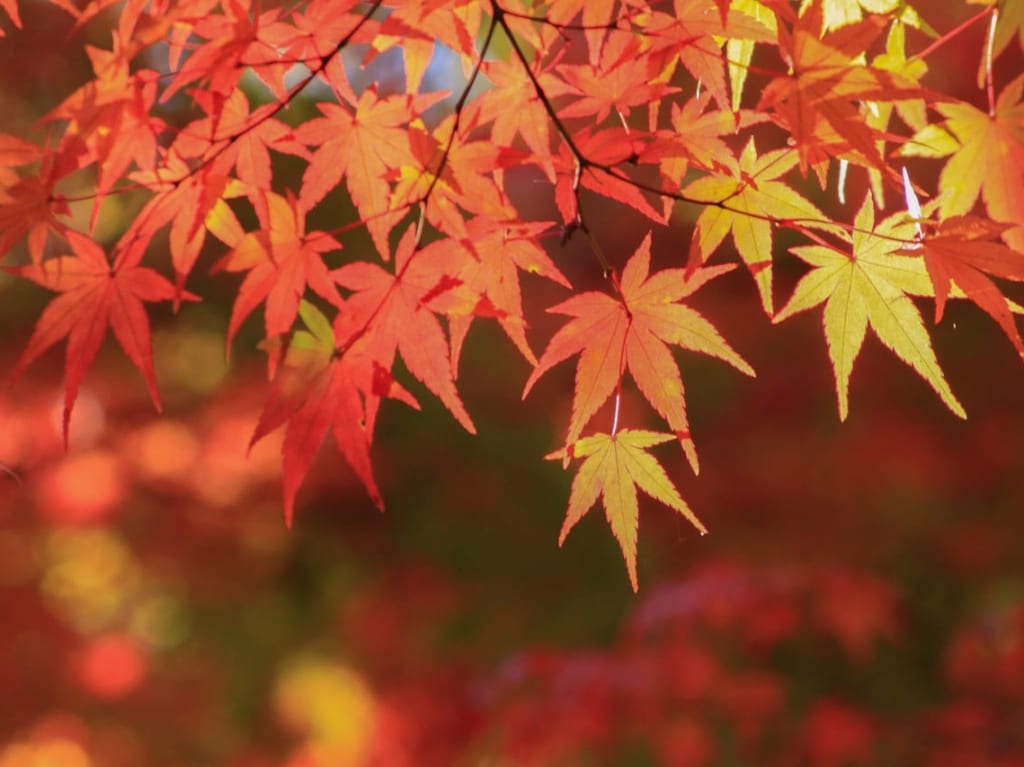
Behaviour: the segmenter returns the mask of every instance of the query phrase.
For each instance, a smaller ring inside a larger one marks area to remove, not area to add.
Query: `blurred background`
[[[463,357],[459,388],[481,434],[471,438],[421,390],[422,413],[391,404],[383,409],[372,456],[388,509],[379,514],[334,447],[326,444],[301,492],[294,529],[285,529],[280,496],[280,434],[246,450],[267,391],[265,367],[255,348],[261,318],[249,321],[226,362],[223,340],[237,275],[199,276],[188,285],[204,302],[154,310],[155,354],[165,412],[155,415],[140,377],[112,343],[105,345],[75,406],[69,452],[60,445],[63,351],[51,352],[0,398],[0,536],[0,767],[260,767],[606,765],[1020,767],[1024,759],[1024,368],[995,325],[974,308],[954,303],[934,333],[937,354],[970,417],[964,423],[948,412],[923,382],[870,337],[852,375],[850,419],[840,426],[818,311],[775,327],[762,315],[749,276],[737,271],[703,288],[693,301],[758,372],[751,380],[715,361],[679,355],[702,472],[694,477],[671,445],[657,454],[712,533],[703,538],[681,517],[654,503],[641,504],[638,596],[630,590],[619,550],[597,509],[556,547],[572,475],[542,456],[559,446],[569,416],[573,368],[564,364],[519,399],[529,368],[495,326],[477,322]],[[80,44],[110,45],[101,23],[75,31],[62,12],[29,3],[23,31],[0,39],[1,131],[29,136],[31,123],[90,75]],[[48,294],[0,274],[0,372],[12,370]],[[971,31],[929,65],[948,88],[982,104],[974,79],[982,32]],[[643,223],[594,199],[590,217],[606,250],[625,260],[644,236]],[[555,325],[542,309],[565,296],[559,289],[525,276],[532,343],[540,349]],[[575,285],[597,284],[596,265],[582,242],[548,250]],[[685,251],[693,216],[683,210],[672,227],[655,232],[655,262],[674,265]],[[116,234],[133,203],[111,198],[101,220]],[[789,258],[779,268],[776,301],[787,297],[801,270]],[[640,399],[626,399],[623,419],[657,428]],[[525,176],[542,215],[552,216],[550,193]],[[862,178],[846,205],[848,216],[863,200]],[[932,25],[949,29],[966,14],[951,14]]]

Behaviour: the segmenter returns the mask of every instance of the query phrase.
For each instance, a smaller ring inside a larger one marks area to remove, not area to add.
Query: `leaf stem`
[[[994,6],[987,6],[987,7],[937,39],[923,50],[915,54],[907,59],[908,63],[918,59],[924,60],[936,50],[960,34],[965,30],[978,21],[988,15],[993,13]]]

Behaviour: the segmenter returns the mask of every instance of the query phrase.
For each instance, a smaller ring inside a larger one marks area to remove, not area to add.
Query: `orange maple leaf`
[[[144,376],[155,408],[160,411],[161,404],[154,373],[150,328],[143,302],[171,300],[176,296],[175,287],[165,278],[150,268],[139,266],[144,250],[137,247],[117,248],[112,262],[105,251],[87,236],[72,231],[65,234],[74,253],[33,265],[4,268],[8,272],[24,277],[61,294],[52,300],[43,312],[24,352],[14,368],[11,378],[16,379],[28,365],[61,339],[67,337],[63,434],[66,447],[71,412],[82,381],[109,327],[128,357]]]
[[[243,91],[235,90],[226,98],[199,91],[194,98],[202,106],[210,117],[195,121],[177,136],[173,147],[183,159],[217,157],[218,168],[222,171],[235,167],[239,180],[255,189],[270,189],[272,180],[270,149],[309,160],[311,156],[305,146],[297,141],[290,127],[273,117],[278,108],[276,104],[267,104],[250,111],[249,99]]]
[[[247,272],[233,306],[227,334],[227,343],[229,347],[241,324],[259,304],[265,302],[265,327],[268,338],[282,334],[291,329],[307,286],[330,303],[340,307],[341,301],[323,258],[324,253],[340,249],[341,245],[332,236],[320,231],[306,232],[304,211],[294,199],[267,192],[264,197],[266,209],[256,208],[261,220],[261,230],[244,235],[215,268]]]
[[[523,313],[519,274],[519,270],[547,278],[569,289],[569,283],[536,240],[537,235],[551,226],[548,222],[494,222],[480,216],[467,223],[473,257],[458,276],[472,294],[479,297],[470,313],[453,313],[449,317],[452,340],[452,369],[456,372],[463,341],[475,316],[494,317],[518,349],[532,365],[536,365],[537,361],[525,336],[527,326]]]
[[[379,252],[386,258],[389,254],[388,235],[403,211],[388,214],[391,197],[391,187],[388,177],[392,169],[414,164],[408,122],[441,99],[444,94],[434,93],[414,96],[400,95],[379,98],[374,88],[369,88],[360,95],[353,111],[343,105],[327,103],[317,105],[323,116],[306,121],[294,131],[297,141],[318,147],[304,173],[299,202],[308,211],[344,178],[353,201],[363,219]]]
[[[469,139],[473,126],[452,115],[442,120],[431,133],[411,125],[409,132],[416,164],[401,167],[393,194],[392,208],[398,209],[414,203],[426,201],[425,218],[441,232],[457,238],[466,238],[465,213],[485,216],[499,221],[515,218],[516,212],[509,202],[494,171],[499,165],[499,149],[490,141]]]
[[[518,133],[534,156],[533,161],[538,163],[553,183],[555,177],[550,157],[551,120],[538,96],[532,82],[518,62],[499,61],[483,61],[481,71],[494,85],[483,93],[479,99],[471,103],[479,112],[477,119],[478,124],[485,124],[493,121],[489,138],[493,144],[500,147],[511,147]],[[560,82],[546,70],[534,73],[546,93],[560,87]]]
[[[1011,226],[971,216],[959,216],[942,221],[934,232],[923,237],[918,245],[900,251],[908,255],[922,255],[935,291],[935,323],[941,322],[946,302],[950,295],[952,283],[956,284],[968,298],[992,317],[1007,335],[1020,355],[1024,357],[1024,347],[1011,310],[1006,298],[987,275],[991,275],[1016,281],[1024,281],[1024,255],[994,240]]]
[[[652,59],[640,55],[641,42],[637,37],[627,34],[610,35],[603,47],[598,64],[564,65],[558,70],[571,90],[565,91],[578,96],[577,100],[559,110],[560,117],[586,117],[600,124],[613,110],[620,119],[628,117],[633,107],[642,106],[662,100],[669,94],[678,92],[679,88],[654,80],[658,73],[652,70]]]
[[[627,368],[641,392],[676,434],[695,472],[699,465],[686,414],[683,383],[669,344],[720,358],[753,377],[753,368],[725,342],[711,323],[681,301],[714,276],[730,270],[732,266],[701,269],[688,276],[683,269],[668,269],[650,275],[650,232],[624,268],[618,285],[618,298],[594,290],[578,294],[547,311],[573,317],[552,338],[526,384],[523,396],[527,395],[540,376],[556,364],[579,353],[572,413],[566,443],[575,443],[586,424],[619,385]]]
[[[409,372],[437,396],[459,422],[471,433],[475,433],[475,427],[457,392],[450,362],[450,349],[442,327],[430,304],[462,285],[458,275],[472,257],[467,249],[452,240],[439,240],[416,251],[415,227],[410,227],[402,237],[395,254],[395,273],[389,272],[377,264],[363,261],[346,264],[332,272],[335,282],[354,293],[348,297],[334,327],[339,348],[357,347],[386,372],[392,370],[396,353],[400,353]],[[379,396],[367,396],[368,421],[373,421]],[[467,297],[459,303],[473,307],[475,299]]]
[[[646,451],[649,447],[674,439],[674,435],[650,431],[625,429],[613,434],[599,433],[573,442],[569,446],[549,455],[549,459],[584,459],[572,484],[568,510],[559,537],[559,546],[563,544],[570,530],[596,502],[602,496],[607,519],[623,553],[633,590],[638,591],[636,563],[639,509],[636,488],[638,487],[651,497],[680,512],[704,535],[707,530],[682,498],[658,461]]]

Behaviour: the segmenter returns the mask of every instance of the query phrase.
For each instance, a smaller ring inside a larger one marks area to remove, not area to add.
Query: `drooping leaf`
[[[572,485],[568,511],[559,536],[559,545],[563,544],[569,532],[600,497],[603,503],[609,525],[621,548],[633,590],[638,591],[637,567],[637,534],[639,513],[637,487],[652,498],[679,512],[703,534],[708,531],[682,498],[658,461],[648,452],[649,448],[673,439],[674,435],[648,431],[626,429],[613,434],[600,433],[574,441],[567,447],[552,454],[547,458],[583,459]]]
[[[50,302],[42,314],[24,352],[15,367],[11,377],[17,378],[28,365],[60,340],[67,337],[63,426],[64,440],[67,445],[70,416],[82,381],[109,328],[128,357],[145,378],[155,408],[160,411],[161,405],[154,374],[150,328],[144,303],[174,299],[176,291],[168,280],[150,268],[139,266],[143,251],[130,247],[116,251],[112,261],[100,246],[86,236],[75,232],[67,232],[67,238],[73,253],[32,265],[6,268],[8,272],[24,277],[60,294]]]

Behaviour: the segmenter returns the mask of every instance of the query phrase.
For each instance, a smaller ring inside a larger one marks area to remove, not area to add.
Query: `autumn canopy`
[[[257,324],[270,382],[252,440],[283,429],[284,510],[290,523],[304,479],[328,435],[378,507],[387,496],[374,471],[372,447],[380,407],[416,407],[434,396],[467,431],[477,429],[458,388],[460,369],[483,362],[461,352],[475,323],[496,323],[508,340],[491,353],[521,355],[534,370],[522,384],[524,398],[561,361],[576,366],[569,412],[550,413],[565,428],[563,445],[549,455],[576,469],[561,539],[600,500],[637,589],[638,489],[705,530],[660,460],[674,444],[697,471],[699,435],[692,434],[678,360],[695,352],[749,377],[756,371],[720,329],[713,305],[690,306],[706,285],[738,266],[748,273],[748,297],[776,324],[805,311],[822,317],[821,364],[832,363],[840,420],[850,412],[850,378],[869,330],[959,418],[968,411],[947,382],[931,337],[951,298],[975,303],[1021,356],[1024,348],[1004,281],[1024,281],[1024,75],[1011,76],[1024,36],[1020,2],[971,3],[970,17],[956,28],[934,28],[924,7],[895,0],[606,0],[251,1],[247,0],[49,0],[85,27],[100,18],[115,18],[110,37],[86,48],[92,73],[29,126],[0,129],[0,256],[5,270],[53,292],[12,375],[17,378],[54,344],[66,345],[64,431],[73,423],[76,398],[100,346],[112,338],[140,372],[156,409],[162,407],[150,340],[153,302],[195,302],[198,270],[231,273],[234,296],[224,344],[231,355],[248,325]],[[980,29],[974,102],[948,93],[928,69],[952,39]],[[647,232],[624,247],[603,241],[594,221],[611,211],[645,219]],[[523,312],[530,290],[552,297],[553,333],[534,333]],[[0,0],[3,34],[18,35],[29,0]],[[105,222],[114,203],[131,214],[115,232]],[[651,258],[655,239],[676,255],[673,264]],[[779,290],[778,270],[797,276]]]

